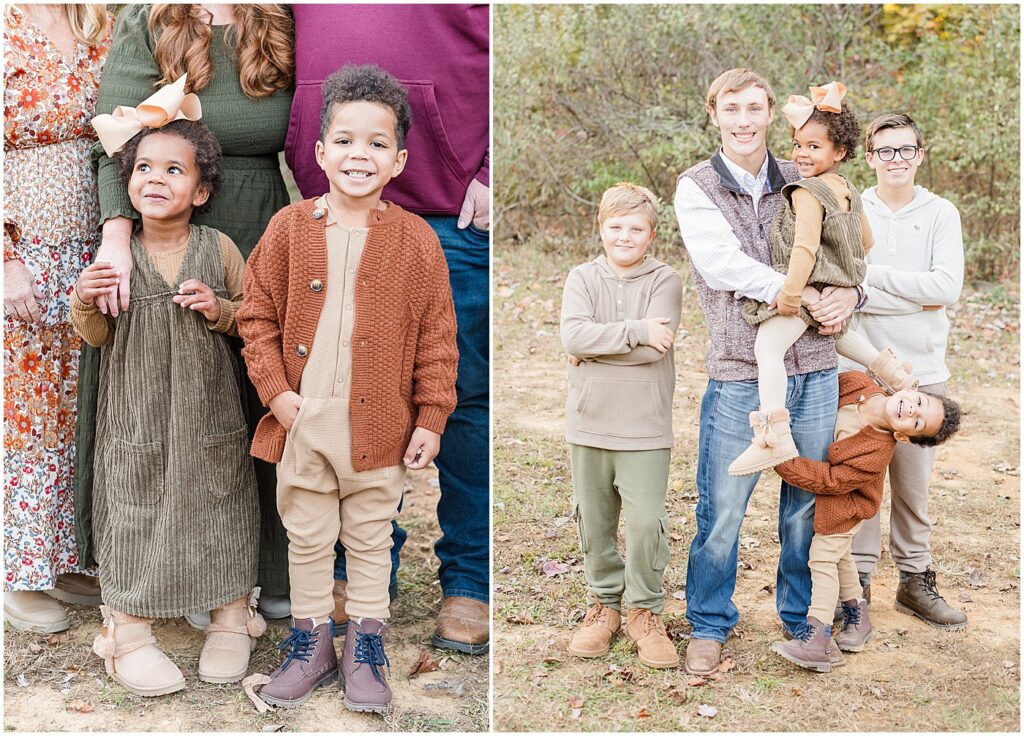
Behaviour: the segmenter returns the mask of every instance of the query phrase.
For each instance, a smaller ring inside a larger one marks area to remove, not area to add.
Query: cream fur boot
[[[754,435],[751,445],[727,468],[730,476],[740,476],[758,472],[798,456],[798,452],[790,431],[790,415],[787,409],[781,408],[770,412],[756,411],[750,413],[750,423],[754,430]]]
[[[891,348],[886,348],[874,359],[868,367],[869,371],[887,388],[894,393],[903,389],[916,389],[919,383],[918,379],[913,377],[911,364],[900,360],[895,354]]]
[[[159,648],[151,630],[152,620],[133,616],[102,606],[101,611],[104,621],[104,630],[95,637],[92,649],[94,653],[104,659],[106,671],[114,680],[133,693],[146,697],[163,695],[183,689],[185,685],[184,677],[178,668]]]
[[[251,593],[212,611],[211,622],[205,629],[206,635],[198,666],[198,676],[203,681],[213,683],[229,683],[241,680],[247,673],[250,655],[255,646],[255,640],[265,632],[266,624],[261,614],[256,610],[259,588],[255,588]]]

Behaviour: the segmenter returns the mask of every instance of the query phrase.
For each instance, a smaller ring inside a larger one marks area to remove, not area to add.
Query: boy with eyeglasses
[[[915,175],[925,157],[923,137],[915,122],[905,114],[884,114],[871,122],[866,131],[866,161],[876,174],[877,185],[866,190],[861,198],[877,244],[866,257],[867,269],[860,306],[850,327],[865,336],[878,349],[889,347],[912,364],[922,391],[944,397],[949,371],[944,361],[950,322],[945,309],[956,302],[962,289],[964,261],[960,216],[954,204],[915,184]],[[928,516],[928,487],[936,449],[903,443],[897,447],[888,468],[891,492],[890,551],[900,575],[895,608],[941,629],[959,629],[967,625],[966,614],[948,605],[937,590],[930,549],[931,526]],[[870,577],[879,561],[881,545],[880,521],[878,515],[866,521],[853,541],[852,550],[866,597],[870,602]],[[841,359],[840,370],[855,369],[856,365]]]

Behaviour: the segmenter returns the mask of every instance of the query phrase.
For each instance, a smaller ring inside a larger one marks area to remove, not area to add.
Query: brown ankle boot
[[[806,625],[789,641],[775,642],[771,645],[771,649],[793,663],[804,668],[819,672],[829,672],[832,667],[830,653],[830,628],[813,616],[808,616]]]
[[[835,640],[834,645],[843,651],[852,652],[859,652],[864,650],[865,646],[873,637],[874,633],[866,600],[861,598],[843,602],[843,620],[842,629]]]
[[[900,578],[896,593],[895,609],[902,613],[916,616],[930,625],[939,629],[957,630],[967,627],[967,617],[965,613],[949,605],[937,590],[935,572],[929,569],[921,573],[899,572]]]
[[[913,377],[911,364],[900,360],[895,354],[891,348],[886,348],[874,359],[868,367],[869,372],[873,374],[875,378],[894,393],[900,390],[917,388],[919,381]]]
[[[103,659],[107,673],[117,682],[131,692],[145,697],[165,695],[185,688],[185,680],[180,670],[159,648],[151,630],[152,620],[133,616],[111,609],[106,606],[100,606],[105,628],[95,637],[92,651]]]
[[[279,648],[288,652],[286,659],[271,676],[271,682],[260,688],[259,697],[269,704],[287,708],[297,707],[308,700],[317,687],[336,681],[338,665],[331,629],[331,622],[329,618],[318,623],[313,619],[293,619],[290,637],[281,643]]]
[[[385,624],[380,620],[365,618],[358,622],[350,618],[341,664],[341,679],[345,689],[344,704],[350,711],[388,713],[391,705],[392,694],[385,675],[384,668],[390,673],[390,662],[384,650]]]
[[[729,476],[741,476],[761,471],[798,456],[798,452],[790,430],[790,415],[787,409],[782,408],[766,412],[759,411],[751,412],[749,416],[750,423],[755,432],[751,445],[728,467]]]
[[[333,588],[333,597],[335,606],[331,617],[334,623],[334,636],[341,636],[346,632],[349,618],[345,610],[347,599],[346,588],[347,590],[347,580],[335,580]]]
[[[602,655],[608,651],[611,640],[621,627],[621,616],[619,611],[596,602],[588,611],[580,627],[573,635],[568,648],[569,654],[577,657],[590,658]]]
[[[627,616],[626,635],[637,644],[639,659],[646,665],[656,668],[673,668],[679,666],[679,657],[674,645],[668,637],[660,616],[653,614],[649,609],[628,609]]]
[[[205,639],[198,665],[199,680],[212,683],[228,683],[240,681],[248,670],[250,654],[255,647],[256,639],[266,631],[266,622],[256,608],[259,591],[258,587],[252,593],[211,611],[211,623],[205,628]]]

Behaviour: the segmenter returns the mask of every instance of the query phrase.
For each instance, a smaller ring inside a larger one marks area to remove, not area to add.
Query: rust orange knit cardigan
[[[893,454],[896,442],[892,433],[865,426],[859,433],[829,445],[826,463],[800,457],[785,462],[775,467],[776,472],[787,482],[816,494],[814,524],[815,532],[826,535],[847,532],[860,521],[872,518],[878,513],[883,495],[885,473]],[[863,402],[868,396],[884,392],[866,373],[852,371],[839,374],[839,407]]]
[[[352,468],[362,471],[400,464],[414,425],[441,433],[456,404],[455,384],[457,373],[456,320],[445,258],[436,234],[423,219],[389,202],[386,210],[371,213],[368,235],[356,274],[351,396]],[[301,376],[310,352],[327,289],[326,219],[311,199],[282,208],[272,219],[246,264],[244,298],[236,317],[249,375],[264,405],[284,390],[298,391]],[[251,455],[275,464],[282,457],[286,432],[271,411],[259,421],[252,443]]]

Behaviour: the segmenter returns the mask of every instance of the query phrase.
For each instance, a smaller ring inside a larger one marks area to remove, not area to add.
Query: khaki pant
[[[404,465],[358,472],[351,465],[351,433],[347,400],[304,398],[295,422],[288,436],[278,470],[277,506],[289,538],[289,571],[293,617],[324,619],[332,613],[334,543],[339,540],[345,548],[348,576],[346,613],[352,618],[365,617],[383,620],[389,617],[388,581],[390,576],[391,522],[396,515],[406,479]]]
[[[931,564],[930,542],[931,524],[928,515],[928,501],[929,485],[937,448],[904,443],[897,443],[888,471],[891,501],[890,514],[890,553],[898,570],[914,573],[924,572]],[[870,574],[876,569],[881,553],[880,511],[873,518],[865,521],[853,544],[853,556],[859,572]],[[947,396],[946,383],[939,383],[920,387],[924,391],[941,396]]]
[[[670,449],[639,451],[616,451],[570,444],[570,454],[576,513],[587,581],[592,599],[619,611],[622,604],[627,608],[645,608],[659,615],[664,607],[663,573],[669,559],[668,518],[665,512],[665,499],[670,463]],[[618,528],[620,511],[624,517],[626,558],[624,562],[617,549]]]
[[[857,571],[851,555],[851,547],[853,538],[864,522],[860,522],[847,532],[839,534],[825,535],[815,533],[810,546],[808,565],[811,571],[812,591],[808,616],[813,616],[827,625],[831,623],[837,601],[845,601],[859,598],[862,594]]]

